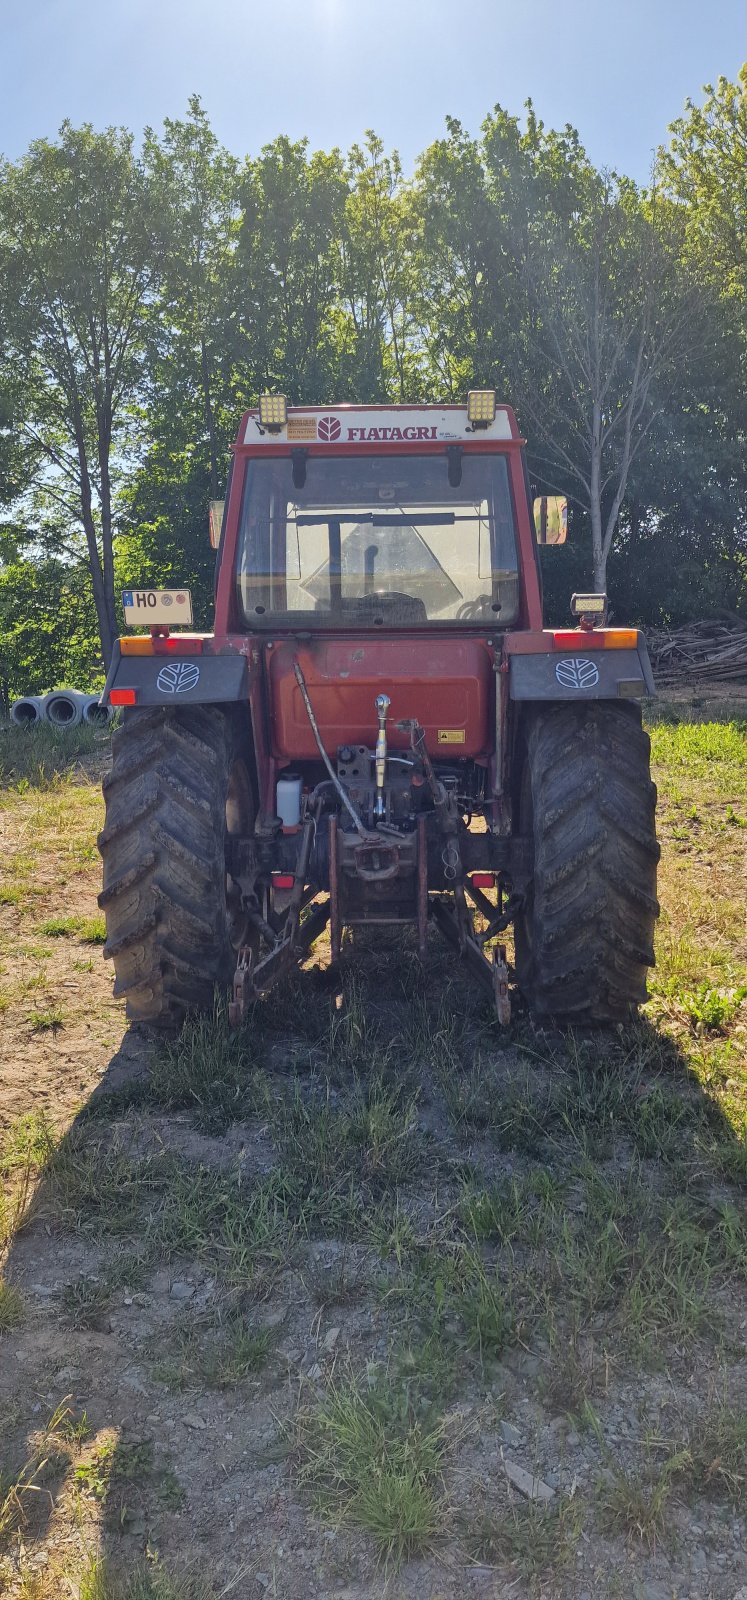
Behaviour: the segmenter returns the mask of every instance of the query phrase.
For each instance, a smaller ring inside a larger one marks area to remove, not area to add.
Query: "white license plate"
[[[122,593],[125,621],[128,626],[165,626],[190,625],[193,620],[191,596],[188,590],[129,589]]]

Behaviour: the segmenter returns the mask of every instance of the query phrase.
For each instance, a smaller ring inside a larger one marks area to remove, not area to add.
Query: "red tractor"
[[[583,1024],[623,1020],[645,997],[657,913],[655,795],[639,701],[654,689],[644,639],[637,630],[606,628],[604,595],[573,596],[574,627],[544,629],[537,545],[565,539],[565,502],[531,499],[524,450],[513,413],[489,391],[472,391],[466,406],[288,407],[284,396],[266,396],[242,418],[219,527],[214,634],[172,631],[174,622],[192,620],[185,591],[129,591],[124,615],[150,628],[119,640],[103,699],[125,709],[105,787],[106,819],[102,835],[107,947],[130,1018],[158,1027],[177,1026],[187,1011],[211,1005],[216,985],[233,983],[232,1020],[309,951],[329,920],[333,963],[340,955],[346,929],[373,924],[410,925],[424,958],[431,921],[450,940],[494,998],[500,1021],[509,1019],[509,974],[501,935],[513,925],[516,983],[535,1014]]]

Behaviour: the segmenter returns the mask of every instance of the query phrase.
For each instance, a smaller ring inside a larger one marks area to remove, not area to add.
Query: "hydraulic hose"
[[[294,672],[301,693],[312,730],[320,755],[338,795],[349,814],[359,834],[365,838],[369,837],[368,831],[354,808],[339,779],[325,750],[308,692],[304,676],[298,660],[294,658],[293,664]]]

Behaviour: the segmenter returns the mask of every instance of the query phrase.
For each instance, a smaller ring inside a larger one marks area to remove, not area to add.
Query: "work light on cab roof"
[[[463,404],[289,405],[285,395],[265,394],[241,419],[224,501],[211,504],[211,540],[216,549],[215,632],[173,631],[188,615],[189,591],[127,590],[127,619],[146,628],[118,645],[103,698],[122,707],[102,837],[107,946],[132,1019],[171,1028],[190,1010],[211,1008],[215,986],[233,982],[232,1021],[261,1018],[256,1002],[307,953],[328,922],[332,961],[342,960],[358,927],[400,929],[426,960],[433,925],[454,945],[503,1024],[510,1019],[512,982],[535,1013],[581,1024],[620,1021],[644,999],[657,908],[654,797],[638,701],[653,689],[645,642],[635,628],[607,628],[605,595],[576,594],[569,628],[544,628],[538,544],[549,562],[569,531],[566,499],[533,491],[516,415],[491,389],[473,389]],[[501,936],[513,928],[513,965]]]
[[[278,431],[286,426],[288,405],[286,395],[280,395],[264,394],[259,397],[259,416],[260,424],[272,432]]]

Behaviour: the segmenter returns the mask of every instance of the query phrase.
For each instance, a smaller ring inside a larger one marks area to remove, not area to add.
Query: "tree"
[[[535,387],[521,394],[524,415],[531,419],[536,441],[544,446],[543,476],[562,470],[570,494],[589,514],[592,549],[592,581],[595,591],[605,592],[608,557],[614,541],[632,467],[665,403],[685,351],[698,337],[697,298],[684,281],[676,244],[670,233],[671,211],[654,199],[645,205],[631,183],[589,172],[582,213],[542,216],[540,238],[535,226],[526,265],[530,318],[529,342],[548,372],[548,386],[540,397]]]
[[[701,107],[687,100],[685,115],[672,124],[670,148],[659,150],[659,180],[667,192],[679,203],[685,217],[688,243],[697,254],[701,267],[716,281],[722,291],[744,299],[747,295],[747,63],[743,64],[736,82],[720,77],[716,86],[705,85],[706,100]]]
[[[340,236],[340,326],[342,347],[341,372],[351,399],[373,402],[413,400],[421,393],[422,352],[415,314],[415,295],[418,217],[396,151],[387,156],[379,136],[369,130],[362,146],[354,145],[349,152],[346,169],[348,188]]]
[[[335,322],[338,278],[338,248],[347,187],[340,152],[308,154],[308,141],[280,137],[263,149],[258,159],[246,163],[241,186],[242,218],[233,279],[235,330],[231,347],[237,401],[248,405],[264,390],[285,391],[294,403],[328,401],[335,384],[337,341]]]
[[[36,448],[40,465],[35,484],[37,498],[62,514],[64,549],[75,559],[82,529],[97,618],[103,661],[109,664],[116,627],[114,599],[114,542],[119,481],[133,440],[132,405],[141,392],[144,322],[157,271],[152,201],[143,169],[133,156],[131,135],[120,129],[97,133],[88,125],[76,130],[66,121],[56,144],[39,139],[19,162],[0,167],[0,291],[6,335],[4,363],[15,375],[17,425]]]
[[[153,351],[152,380],[155,390],[179,399],[179,410],[191,410],[195,427],[194,445],[205,440],[209,464],[209,498],[218,497],[225,446],[225,423],[218,410],[226,387],[224,373],[230,324],[238,309],[232,302],[232,266],[239,230],[239,162],[219,145],[197,96],[189,100],[189,118],[184,121],[165,119],[162,140],[146,129],[144,152],[146,168],[161,199],[162,266],[159,291],[151,319]],[[169,376],[178,371],[179,390]]]

